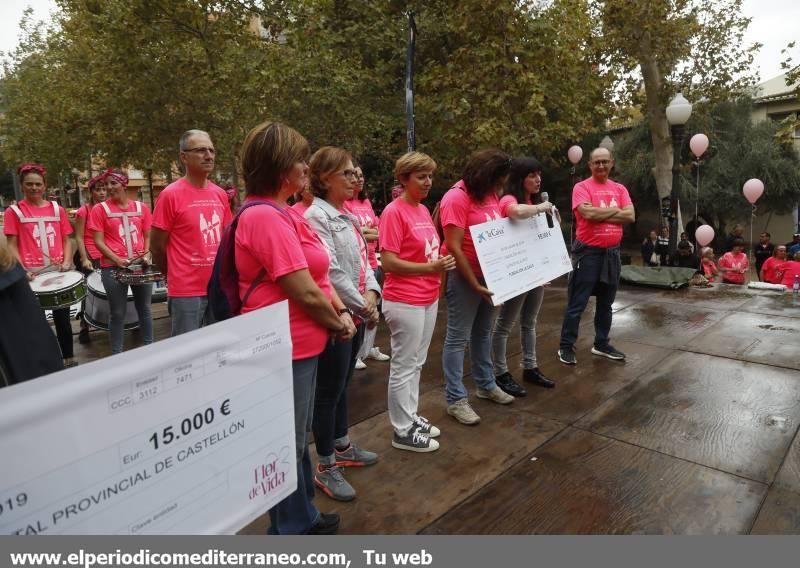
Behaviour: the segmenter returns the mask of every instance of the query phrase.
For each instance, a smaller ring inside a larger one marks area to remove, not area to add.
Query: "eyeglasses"
[[[347,179],[349,180],[356,179],[357,175],[355,171],[353,170],[348,169],[337,173],[337,175],[341,175]]]
[[[611,160],[596,160],[590,163],[601,166],[607,166],[611,164]]]
[[[184,152],[197,154],[199,155],[207,153],[211,155],[215,155],[215,149],[210,147],[197,147],[195,148],[187,149],[183,150]]]

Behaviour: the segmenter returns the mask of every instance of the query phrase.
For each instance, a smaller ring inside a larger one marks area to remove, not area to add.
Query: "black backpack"
[[[249,296],[266,275],[266,270],[262,267],[254,279],[243,298],[239,298],[239,275],[235,261],[235,235],[240,217],[245,210],[252,206],[263,205],[271,206],[288,217],[288,213],[272,202],[260,200],[253,200],[245,203],[228,226],[224,231],[214,262],[211,276],[207,288],[208,307],[215,321],[222,321],[238,315]]]

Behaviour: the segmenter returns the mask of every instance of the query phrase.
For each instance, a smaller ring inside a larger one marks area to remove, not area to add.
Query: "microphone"
[[[554,226],[552,215],[550,213],[546,213],[545,212],[548,226],[548,228],[553,228]],[[542,201],[545,202],[549,201],[549,196],[548,192],[543,191],[540,194]]]

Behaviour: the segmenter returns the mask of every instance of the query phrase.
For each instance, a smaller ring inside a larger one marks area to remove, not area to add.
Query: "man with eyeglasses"
[[[575,365],[577,360],[574,346],[577,340],[581,316],[591,296],[596,296],[595,322],[595,336],[592,354],[623,362],[626,355],[610,345],[609,336],[612,320],[612,308],[618,285],[621,268],[620,245],[623,233],[622,225],[635,222],[635,212],[627,188],[608,178],[614,164],[610,150],[598,147],[590,155],[589,166],[592,176],[575,185],[572,196],[572,202],[577,228],[572,250],[572,262],[574,270],[570,279],[568,291],[568,303],[562,327],[558,357],[561,362],[568,365]]]
[[[191,331],[211,322],[207,313],[207,286],[223,230],[232,219],[228,197],[224,190],[207,179],[215,167],[215,150],[208,133],[200,130],[189,130],[181,136],[179,143],[180,159],[185,169],[185,176],[171,184],[160,193],[155,207],[151,235],[151,248],[154,261],[167,278],[168,301],[173,336]]]

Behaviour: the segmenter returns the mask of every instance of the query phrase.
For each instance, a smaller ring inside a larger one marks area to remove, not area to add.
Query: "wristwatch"
[[[354,317],[354,312],[348,308],[346,307],[341,309],[337,310],[338,315],[348,314],[352,317]]]

